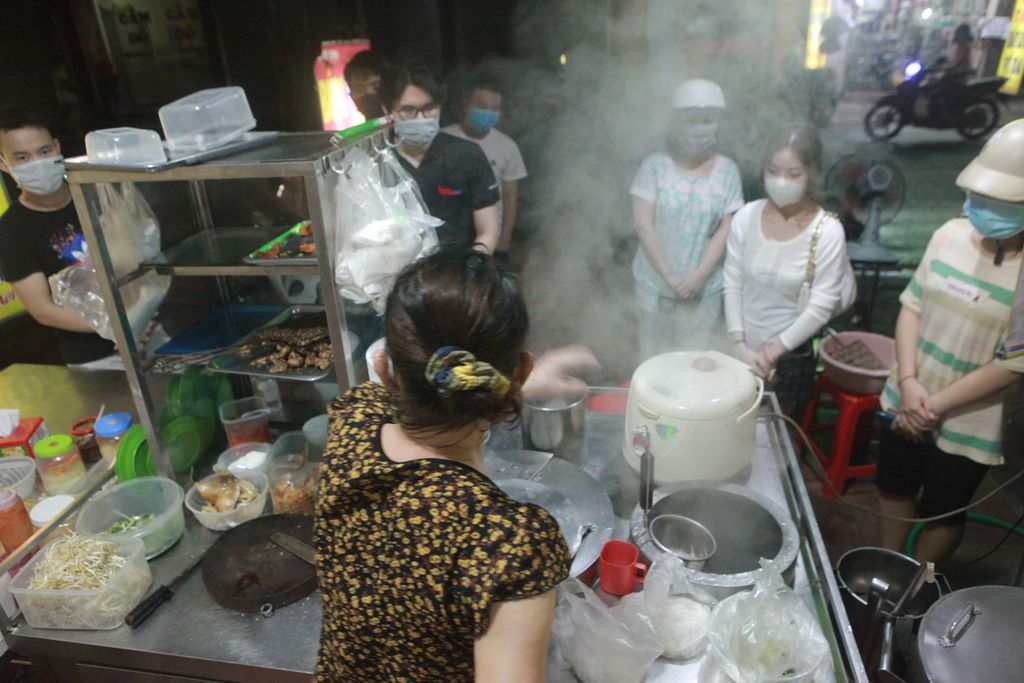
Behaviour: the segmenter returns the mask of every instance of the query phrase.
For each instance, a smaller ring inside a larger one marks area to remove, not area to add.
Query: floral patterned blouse
[[[570,557],[556,520],[541,507],[512,501],[487,476],[462,463],[432,458],[396,463],[383,455],[380,438],[382,425],[392,421],[393,407],[387,392],[380,384],[366,383],[340,397],[330,405],[330,428],[317,503],[314,539],[323,610],[322,632],[316,672],[317,680],[352,682],[474,681],[474,641],[488,630],[491,603],[535,596],[553,588],[568,575]]]

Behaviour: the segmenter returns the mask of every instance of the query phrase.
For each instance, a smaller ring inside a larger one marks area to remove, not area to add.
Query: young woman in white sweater
[[[764,160],[762,178],[768,198],[748,203],[733,216],[724,269],[724,290],[726,323],[735,356],[749,364],[761,377],[775,376],[771,384],[785,408],[800,408],[813,390],[815,363],[810,338],[829,320],[841,298],[844,282],[851,277],[843,227],[837,219],[824,211],[813,199],[822,177],[822,146],[816,130],[798,127],[771,137]],[[806,275],[814,241],[813,272],[807,305],[801,311],[800,294]]]

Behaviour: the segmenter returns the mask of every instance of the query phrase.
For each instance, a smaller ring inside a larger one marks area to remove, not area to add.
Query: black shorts
[[[968,505],[990,467],[965,457],[948,453],[938,448],[930,434],[924,443],[915,443],[904,439],[891,430],[891,420],[880,420],[878,431],[879,442],[878,461],[875,483],[883,493],[902,496],[913,496],[922,493],[915,509],[919,517],[931,517]],[[942,524],[957,525],[965,523],[966,513],[961,513],[936,522]]]

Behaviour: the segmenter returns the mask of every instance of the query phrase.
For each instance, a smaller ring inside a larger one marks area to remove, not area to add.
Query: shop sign
[[[1011,19],[1010,31],[1002,52],[997,73],[998,76],[1007,78],[1007,82],[1001,87],[1000,92],[1011,95],[1015,95],[1019,93],[1024,72],[1024,0],[1016,0]]]

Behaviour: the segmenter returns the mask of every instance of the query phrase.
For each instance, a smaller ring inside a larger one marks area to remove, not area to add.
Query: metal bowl
[[[661,487],[654,492],[655,501],[648,517],[651,521],[662,515],[679,515],[690,518],[707,528],[715,540],[716,550],[700,571],[690,568],[684,569],[691,583],[704,589],[719,599],[752,586],[761,573],[759,559],[764,558],[774,560],[787,582],[792,582],[793,568],[799,545],[799,536],[787,513],[779,506],[764,496],[742,486],[727,484],[716,487],[702,487],[683,484],[670,487]],[[645,557],[652,562],[664,554],[645,526],[642,510],[637,505],[631,517],[631,536]]]

